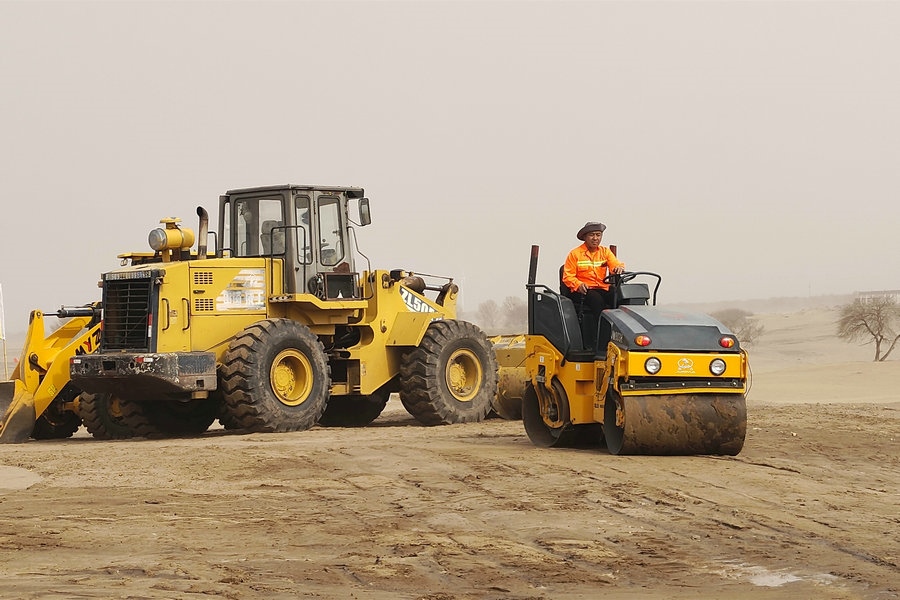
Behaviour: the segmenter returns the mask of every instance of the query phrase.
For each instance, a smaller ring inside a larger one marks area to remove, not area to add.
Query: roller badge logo
[[[406,289],[401,287],[400,290],[400,294],[403,301],[410,311],[426,313],[433,312],[438,312],[420,298],[416,296]]]
[[[694,373],[694,364],[692,360],[688,358],[680,358],[677,364],[679,373]]]

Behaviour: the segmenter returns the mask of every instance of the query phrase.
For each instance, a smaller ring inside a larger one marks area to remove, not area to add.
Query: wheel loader
[[[661,276],[650,272],[627,272],[607,278],[615,293],[615,306],[594,316],[560,283],[560,292],[535,282],[539,247],[533,246],[528,281],[528,334],[523,338],[495,338],[502,384],[498,395],[499,413],[515,416],[517,398],[526,433],[533,444],[543,447],[589,445],[603,441],[611,454],[687,455],[737,455],[742,449],[746,431],[747,354],[734,334],[719,322],[705,314],[661,308],[655,304]]]
[[[370,203],[361,187],[290,185],[232,189],[219,198],[218,235],[209,230],[209,214],[200,206],[196,249],[194,231],[167,217],[149,234],[150,251],[121,254],[123,267],[101,275],[102,334],[97,352],[73,355],[67,366],[73,388],[81,391],[78,407],[94,416],[96,437],[155,437],[203,433],[217,418],[225,428],[257,432],[301,431],[314,426],[365,426],[379,416],[393,391],[405,407],[421,424],[434,425],[480,421],[488,415],[497,389],[497,365],[490,342],[478,326],[455,318],[459,288],[451,278],[399,270],[374,270],[356,247],[355,228],[371,224]],[[358,259],[365,260],[365,269],[357,269]]]

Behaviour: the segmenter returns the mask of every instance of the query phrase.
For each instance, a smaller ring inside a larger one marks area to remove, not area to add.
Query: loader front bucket
[[[527,374],[525,366],[525,335],[504,335],[496,336],[490,339],[492,343],[498,366],[499,381],[497,394],[493,400],[492,407],[495,413],[503,419],[512,420],[522,420],[522,400],[527,382]]]
[[[34,429],[36,418],[34,398],[25,388],[20,380],[12,380],[10,381],[0,382],[0,412],[3,416],[0,422],[0,443],[22,443],[28,440]]]

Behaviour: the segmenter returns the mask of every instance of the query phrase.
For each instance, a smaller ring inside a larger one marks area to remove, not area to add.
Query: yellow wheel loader
[[[21,355],[10,380],[0,383],[0,442],[11,443],[23,442],[29,438],[46,439],[70,437],[82,424],[78,406],[80,390],[71,384],[69,373],[69,359],[74,356],[90,354],[98,349],[100,333],[100,306],[95,304],[90,306],[62,308],[55,313],[59,319],[69,319],[51,334],[46,335],[45,313],[38,310],[32,311]]]
[[[521,414],[527,434],[534,444],[543,447],[584,445],[604,441],[610,454],[686,455],[703,454],[737,455],[745,440],[748,358],[734,334],[716,320],[704,314],[656,307],[656,294],[662,277],[650,272],[629,272],[609,278],[615,288],[616,306],[592,316],[560,287],[560,292],[535,282],[538,248],[532,247],[528,284],[528,330],[523,350],[515,340],[495,340],[501,371],[514,381],[517,373],[525,384],[501,389],[498,397],[509,396],[505,403],[508,412],[521,388]],[[653,293],[641,275],[656,281]],[[519,349],[502,352],[504,345]]]
[[[490,341],[476,325],[455,319],[458,287],[451,278],[387,270],[358,269],[354,227],[370,224],[370,206],[362,188],[286,185],[230,190],[219,199],[218,235],[210,231],[208,213],[200,206],[197,250],[193,250],[194,232],[170,217],[149,234],[150,252],[122,254],[123,267],[101,275],[103,328],[98,352],[73,356],[68,364],[72,385],[81,391],[81,413],[96,416],[94,429],[106,437],[187,435],[204,432],[217,417],[226,428],[258,432],[302,431],[318,423],[329,426],[364,426],[379,416],[392,392],[397,392],[405,408],[424,425],[480,421],[486,417],[497,392],[497,364]],[[353,206],[358,220],[350,220]]]

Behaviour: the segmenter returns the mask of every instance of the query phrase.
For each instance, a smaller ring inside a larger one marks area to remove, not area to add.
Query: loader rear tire
[[[113,394],[107,393],[100,393],[94,394],[82,393],[79,403],[79,413],[87,430],[94,438],[106,440],[113,439],[127,439],[137,436],[147,436],[151,431],[149,423],[141,410],[141,406],[136,403],[123,401]]]
[[[237,421],[227,407],[224,399],[222,379],[220,374],[218,384],[218,389],[211,393],[211,397],[216,397],[217,413],[217,418],[223,428],[230,431],[241,429],[241,422]]]
[[[218,406],[213,399],[205,399],[182,401],[168,399],[164,400],[142,401],[124,399],[112,394],[82,394],[79,410],[87,430],[97,439],[128,439],[136,437],[151,438],[155,439],[164,437],[197,435],[206,431],[216,417]]]
[[[150,437],[173,436],[189,436],[198,435],[206,431],[215,420],[219,411],[219,403],[214,397],[184,401],[174,400],[167,400],[144,402],[142,408],[148,422],[153,429]]]
[[[426,426],[483,421],[492,410],[492,401],[498,390],[498,367],[492,346],[483,331],[472,323],[454,320],[438,320],[429,325],[419,346],[403,356],[400,368],[400,400],[409,413]]]
[[[317,424],[327,427],[364,427],[379,417],[389,400],[390,391],[378,390],[369,396],[362,395],[330,396],[325,411]]]
[[[236,428],[256,432],[282,432],[307,430],[317,423],[326,409],[330,387],[330,366],[326,359],[323,345],[307,326],[288,319],[267,319],[247,327],[232,340],[225,354],[221,372],[226,414],[225,421]]]

